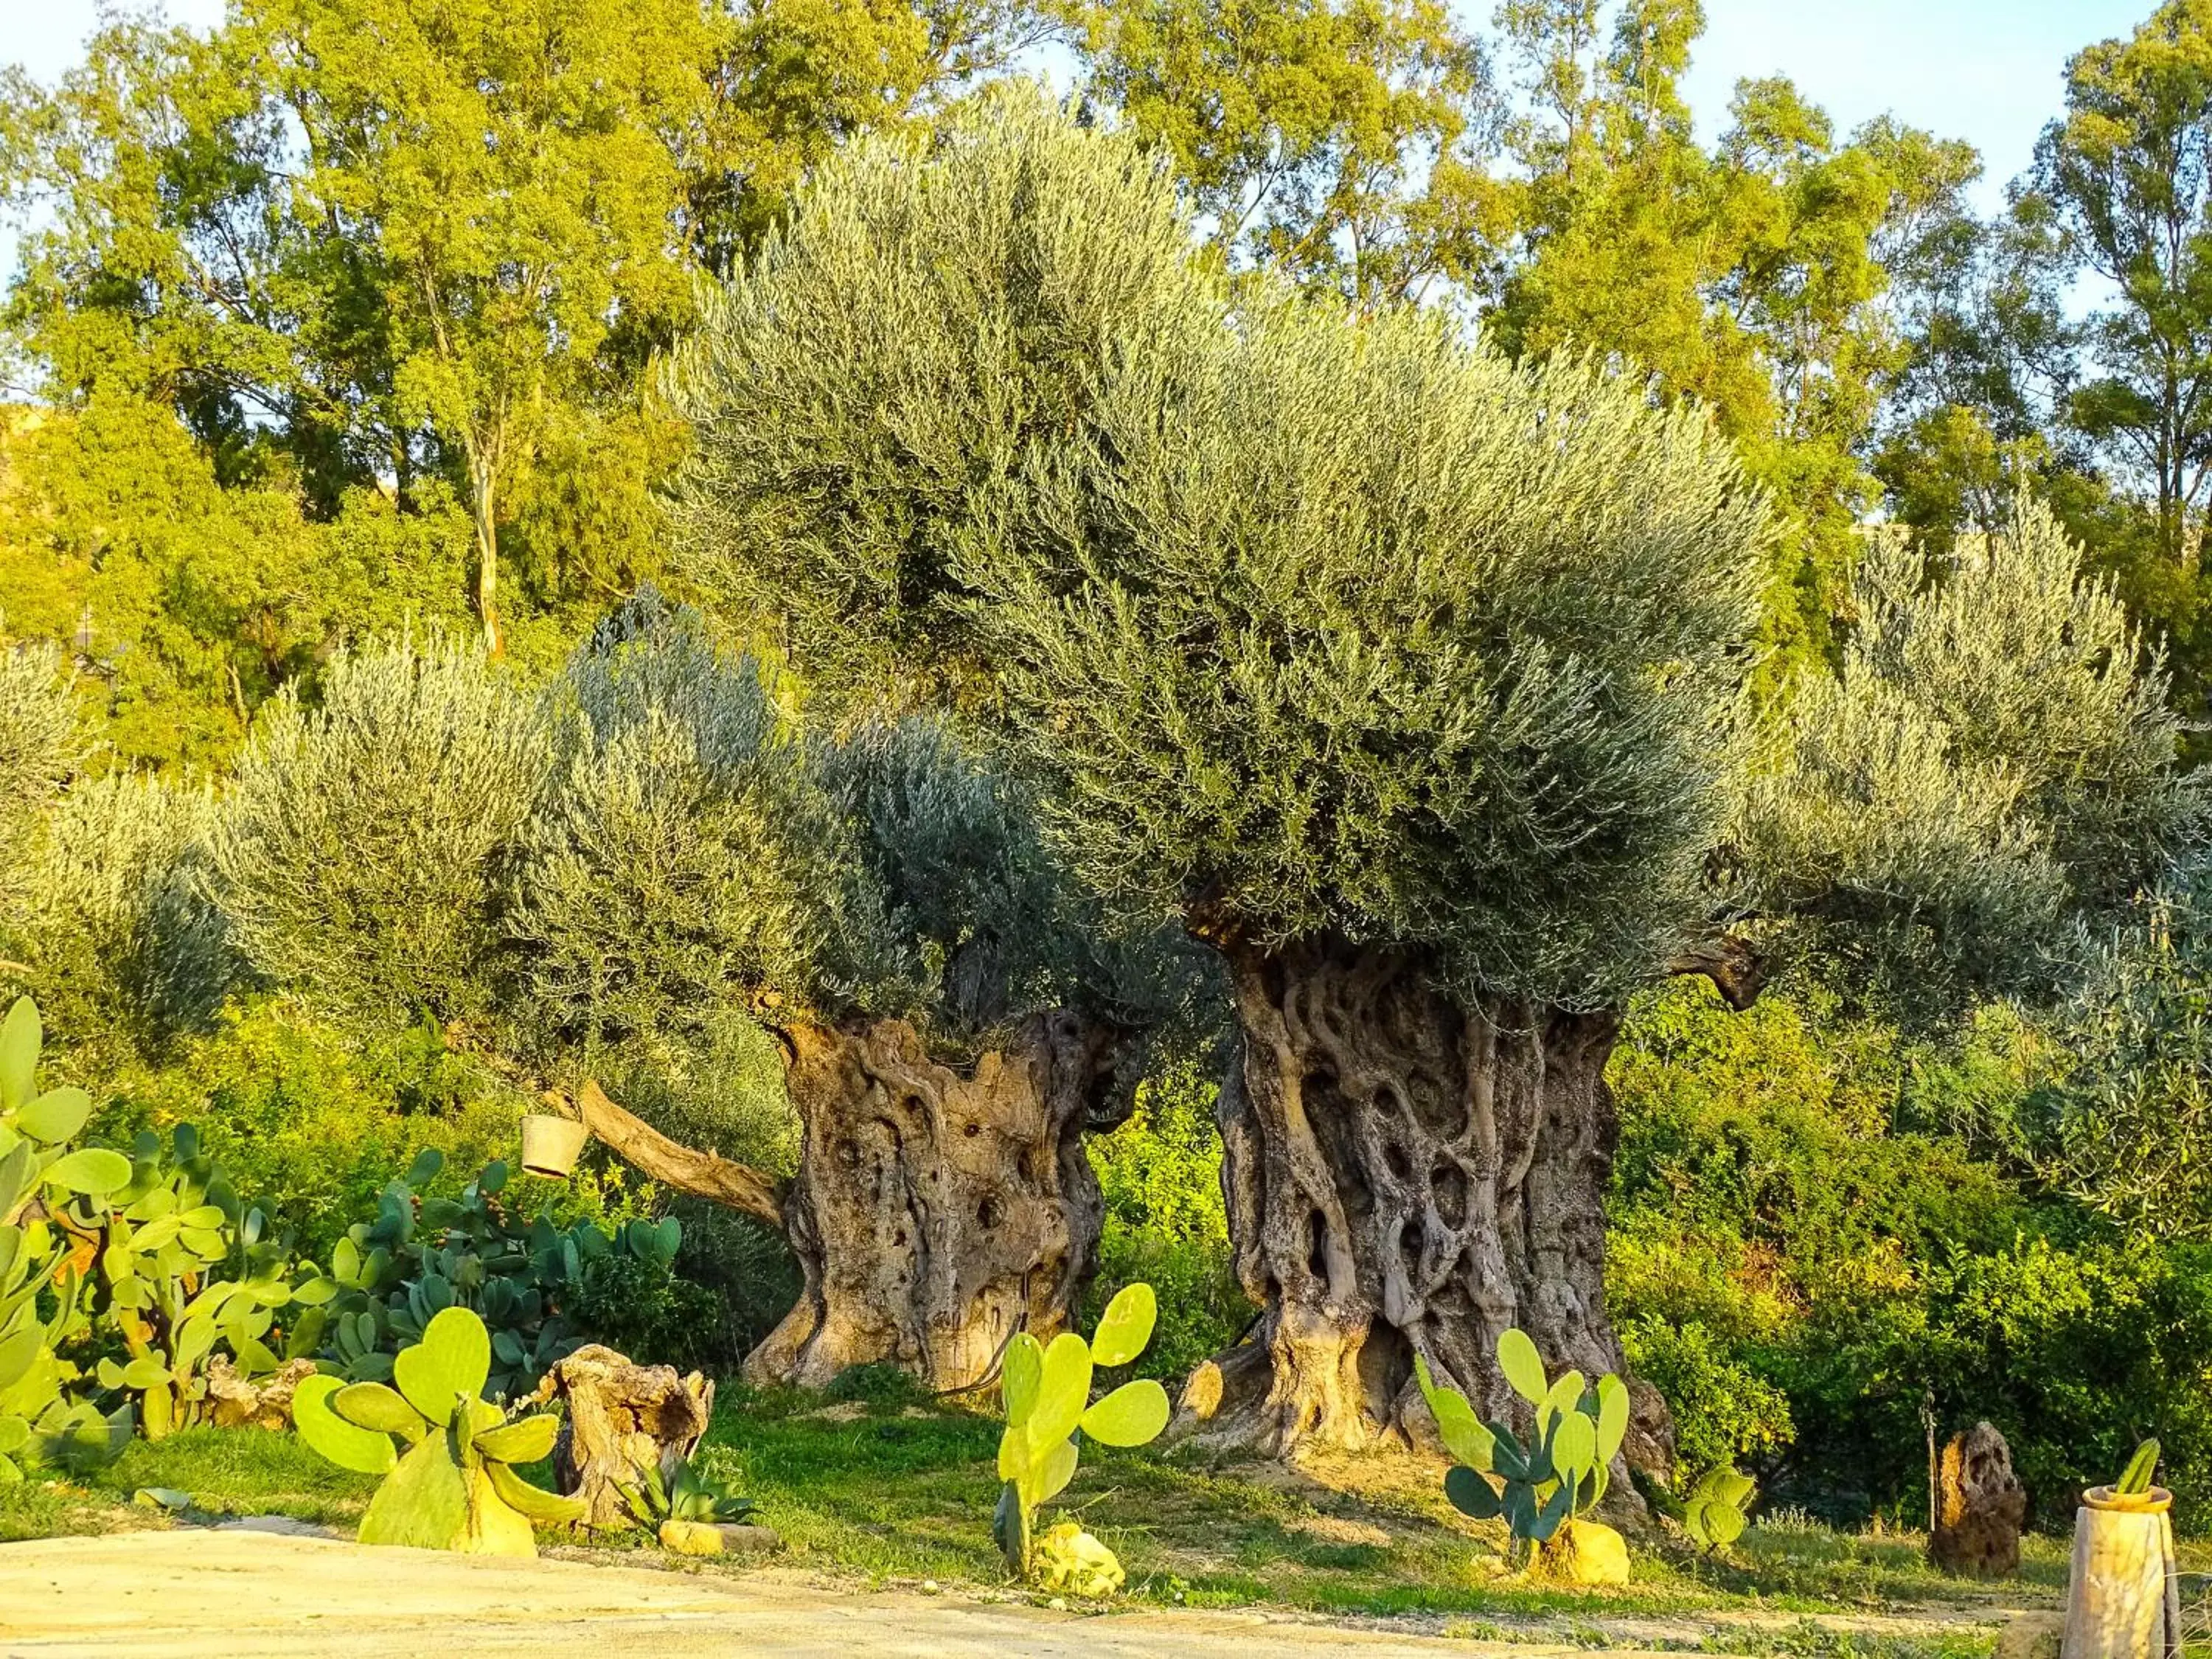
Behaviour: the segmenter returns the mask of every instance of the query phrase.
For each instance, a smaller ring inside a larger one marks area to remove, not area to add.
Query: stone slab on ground
[[[1343,1653],[1357,1659],[1431,1659],[1474,1654],[1514,1659],[1586,1659],[1596,1650],[1578,1643],[1493,1643],[1351,1630],[1250,1613],[1141,1608],[1097,1616],[915,1594],[823,1587],[793,1573],[691,1573],[594,1563],[474,1558],[264,1533],[182,1528],[0,1544],[0,1659],[364,1659],[369,1656],[627,1653],[653,1659],[705,1659],[705,1656],[871,1656],[871,1659],[1004,1659],[1010,1654],[1071,1659],[1183,1659],[1233,1650],[1289,1656]],[[1656,1650],[1630,1645],[1609,1651],[1640,1656]]]

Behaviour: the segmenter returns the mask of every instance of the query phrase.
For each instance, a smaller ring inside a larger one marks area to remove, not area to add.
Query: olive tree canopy
[[[1899,543],[1874,545],[1854,581],[1856,621],[1837,672],[1810,676],[1797,688],[1760,761],[1745,769],[1734,831],[1733,891],[1742,924],[1903,1012],[1946,1013],[1973,994],[2049,995],[2073,973],[2076,929],[2116,918],[2129,902],[2202,854],[2208,825],[2204,788],[2176,764],[2185,724],[2169,708],[2164,661],[2137,638],[2109,584],[2083,571],[2081,555],[2044,506],[2029,501],[1999,534],[1969,538],[1932,569]]]
[[[668,386],[697,434],[681,509],[694,575],[784,618],[804,670],[942,701],[1021,760],[1062,854],[1111,903],[1178,920],[1221,952],[1244,1042],[1220,1112],[1239,1275],[1265,1311],[1250,1340],[1194,1376],[1184,1407],[1213,1434],[1272,1449],[1420,1428],[1415,1358],[1504,1407],[1493,1340],[1518,1323],[1556,1367],[1619,1368],[1604,1306],[1602,1199],[1613,1130],[1603,1074],[1627,991],[1662,971],[1705,970],[1736,1001],[1756,994],[1759,954],[1796,922],[1848,932],[1875,965],[1989,985],[2013,952],[2191,841],[2199,803],[2178,784],[2159,679],[2064,547],[2033,526],[1944,585],[1876,559],[1861,591],[1864,622],[1838,676],[1812,675],[1778,723],[1746,718],[1765,509],[1705,416],[1573,355],[1510,364],[1443,318],[1305,307],[1255,283],[1229,295],[1199,254],[1164,179],[1133,142],[1012,93],[975,101],[927,140],[864,141],[824,167],[785,231],[713,301]],[[1664,1463],[1664,1407],[1639,1391],[1630,1456]]]
[[[1547,1119],[1590,1120],[1614,1006],[1698,918],[1703,865],[1725,821],[1729,712],[1755,617],[1764,507],[1701,413],[1657,410],[1640,384],[1578,361],[1516,368],[1438,319],[1311,308],[1256,289],[1233,307],[1196,254],[1167,185],[1126,137],[1087,130],[1035,100],[1006,95],[972,105],[932,144],[861,143],[825,168],[786,234],[717,299],[670,384],[698,431],[684,510],[695,572],[720,592],[781,594],[801,659],[830,620],[842,631],[825,661],[892,663],[991,730],[1039,783],[1056,843],[1090,885],[1127,912],[1177,919],[1222,952],[1245,1034],[1243,1074],[1223,1107],[1240,1273],[1268,1311],[1244,1361],[1253,1397],[1196,1401],[1269,1446],[1314,1434],[1357,1443],[1401,1415],[1416,1352],[1462,1380],[1486,1378],[1496,1330],[1519,1317],[1557,1360],[1617,1369],[1598,1273],[1603,1229],[1589,1134],[1538,1133]],[[1449,1140],[1474,1121],[1488,1153]]]
[[[850,1364],[902,1362],[945,1389],[983,1376],[1010,1329],[1062,1324],[1091,1273],[1103,1208],[1079,1141],[1121,1109],[1126,1039],[1188,995],[1188,972],[1153,940],[1112,936],[1041,840],[1025,789],[928,719],[862,722],[841,737],[799,728],[756,662],[719,644],[703,617],[645,592],[616,611],[545,689],[519,686],[471,647],[392,646],[334,665],[319,708],[280,701],[241,760],[214,839],[214,889],[246,961],[271,981],[356,1018],[457,1022],[521,1079],[568,1093],[592,1133],[658,1181],[785,1228],[806,1278],[799,1305],[749,1362],[757,1378],[822,1383]],[[650,1123],[609,1097],[609,1082],[653,1112]]]

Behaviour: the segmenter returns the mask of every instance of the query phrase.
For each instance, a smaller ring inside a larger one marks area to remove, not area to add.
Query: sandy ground
[[[580,1659],[696,1659],[706,1655],[884,1656],[885,1659],[1004,1659],[1006,1655],[1067,1656],[1071,1659],[1166,1659],[1167,1656],[1342,1653],[1360,1659],[1477,1655],[1589,1659],[1591,1648],[1369,1633],[1249,1613],[1148,1609],[1088,1616],[1021,1604],[828,1587],[775,1568],[732,1577],[568,1561],[485,1559],[251,1532],[176,1529],[0,1544],[0,1656],[9,1659],[322,1659],[325,1656],[566,1655]]]

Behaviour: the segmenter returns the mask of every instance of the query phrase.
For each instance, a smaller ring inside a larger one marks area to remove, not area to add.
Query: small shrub
[[[644,1363],[672,1364],[680,1370],[722,1369],[727,1359],[727,1345],[715,1328],[721,1305],[712,1291],[683,1278],[673,1261],[620,1250],[585,1262],[581,1280],[569,1291],[564,1310],[580,1338],[611,1346]]]

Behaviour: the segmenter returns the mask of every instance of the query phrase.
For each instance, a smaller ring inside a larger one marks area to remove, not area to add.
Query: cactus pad
[[[393,1379],[404,1400],[431,1423],[442,1425],[451,1423],[458,1401],[475,1399],[481,1392],[490,1371],[489,1337],[480,1317],[465,1308],[447,1307],[428,1320],[419,1343],[401,1351],[393,1360]]]
[[[342,1418],[331,1408],[332,1397],[343,1390],[339,1379],[325,1374],[303,1378],[295,1390],[292,1407],[295,1425],[301,1438],[315,1451],[339,1467],[363,1474],[386,1474],[393,1471],[397,1461],[389,1436]]]

